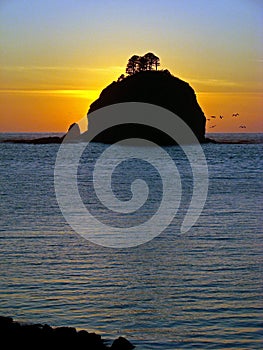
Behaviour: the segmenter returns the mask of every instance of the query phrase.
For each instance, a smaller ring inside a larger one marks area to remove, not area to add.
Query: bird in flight
[[[207,117],[207,121],[210,121],[209,117],[208,119]]]
[[[246,128],[246,126],[244,125],[240,125],[239,128]]]
[[[220,119],[223,119],[224,118],[221,114],[220,117]]]
[[[216,125],[212,125],[212,126],[209,127],[212,128],[216,127]]]
[[[239,115],[239,113],[233,113],[232,116],[234,117],[238,117]]]
[[[213,115],[210,117],[214,119],[217,117]]]

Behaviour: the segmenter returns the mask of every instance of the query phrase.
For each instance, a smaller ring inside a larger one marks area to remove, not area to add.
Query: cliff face
[[[93,123],[96,123],[96,119],[89,116],[91,112],[106,106],[113,104],[125,102],[143,102],[158,105],[171,111],[177,115],[188,124],[200,142],[205,142],[205,126],[206,120],[204,114],[199,105],[196,99],[195,93],[189,84],[173,76],[167,71],[144,71],[125,78],[118,82],[113,82],[102,91],[99,98],[92,103],[88,112],[89,124],[89,128],[92,128]],[[161,144],[170,144],[174,143],[166,134],[150,127],[143,126],[139,126],[135,124],[127,124],[110,128],[97,135],[93,141],[107,143],[113,143],[121,139],[133,137],[142,137]]]

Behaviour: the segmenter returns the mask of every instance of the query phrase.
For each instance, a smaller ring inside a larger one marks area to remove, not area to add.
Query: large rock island
[[[103,107],[118,103],[129,102],[141,102],[148,103],[160,106],[178,115],[192,130],[200,142],[205,142],[205,129],[206,119],[202,110],[197,101],[195,93],[188,83],[175,77],[167,70],[162,71],[152,70],[146,70],[123,78],[113,82],[102,91],[99,98],[92,103],[88,112],[89,128],[92,128],[94,123],[96,123],[96,117],[93,118],[91,113]],[[145,138],[163,145],[175,143],[172,139],[162,132],[147,126],[132,124],[124,124],[112,127],[102,132],[93,139],[93,141],[105,143],[113,143],[119,140],[134,137]]]
[[[69,129],[67,134],[61,137],[44,137],[36,139],[24,140],[6,140],[6,142],[29,143],[37,144],[52,143],[61,143],[67,135],[66,142],[75,142],[89,140],[93,137],[91,141],[112,144],[123,139],[138,138],[149,140],[160,145],[165,145],[176,144],[176,141],[162,131],[157,128],[156,124],[147,125],[147,120],[153,120],[152,111],[148,113],[145,123],[138,123],[132,121],[128,123],[121,120],[115,123],[114,115],[109,113],[109,109],[98,117],[98,113],[93,113],[101,108],[127,102],[137,102],[150,104],[159,106],[175,114],[187,124],[195,135],[200,143],[213,141],[205,138],[205,133],[206,119],[202,110],[197,101],[195,93],[192,87],[186,82],[172,75],[167,69],[163,70],[157,70],[160,63],[160,59],[152,53],[149,52],[143,56],[133,55],[128,61],[126,69],[126,76],[123,74],[115,81],[103,89],[98,99],[91,104],[87,115],[88,121],[88,131],[80,135],[80,129],[76,123],[72,124]],[[162,110],[159,108],[157,115],[158,120],[162,121]],[[143,117],[144,113],[143,108],[138,107]],[[185,136],[183,131],[180,135],[181,139]],[[130,105],[126,111],[131,112],[131,105]],[[95,130],[102,130],[98,135]],[[172,113],[171,118],[177,118]],[[166,118],[166,124],[162,123],[168,127]],[[111,126],[107,127],[107,122]]]

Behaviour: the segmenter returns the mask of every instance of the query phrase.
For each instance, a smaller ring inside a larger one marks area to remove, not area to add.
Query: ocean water
[[[261,349],[263,345],[262,253],[263,249],[262,216],[262,134],[213,134],[213,138],[234,143],[202,145],[208,164],[209,186],[206,204],[196,224],[186,234],[179,234],[178,225],[183,219],[190,200],[193,183],[191,168],[180,147],[169,147],[165,148],[177,165],[182,183],[182,199],[176,218],[163,233],[148,243],[133,248],[115,249],[95,245],[74,232],[63,217],[56,199],[54,187],[54,166],[59,145],[40,145],[0,143],[0,267],[0,314],[12,317],[21,322],[47,323],[53,326],[72,326],[90,331],[96,331],[109,340],[125,335],[139,350],[206,349]],[[158,173],[144,162],[133,160],[114,172],[113,185],[116,196],[125,201],[130,196],[129,182],[135,176],[145,178],[150,189],[151,205],[125,218],[105,212],[92,193],[90,171],[85,165],[88,157],[100,154],[106,146],[94,143],[91,152],[83,153],[78,178],[81,197],[87,206],[95,205],[93,213],[113,225],[125,226],[125,219],[131,225],[148,219],[160,199],[162,187]],[[1,134],[0,139],[38,136],[28,135]]]

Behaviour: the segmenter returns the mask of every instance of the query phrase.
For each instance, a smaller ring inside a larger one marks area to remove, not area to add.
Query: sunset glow
[[[262,113],[262,25],[262,2],[246,0],[214,1],[203,0],[199,1],[189,0],[184,2],[174,1],[134,1],[131,9],[127,2],[119,1],[46,1],[9,0],[0,3],[1,52],[0,61],[1,67],[0,132],[65,132],[70,124],[77,121],[87,114],[90,105],[99,95],[101,90],[124,73],[128,58],[134,54],[144,54],[150,50],[161,58],[161,69],[167,69],[174,75],[188,82],[195,90],[199,103],[208,119],[210,115],[225,116],[222,119],[207,123],[207,132],[263,132]],[[231,117],[236,111],[240,114],[239,119]],[[239,130],[242,124],[246,125],[246,130]],[[212,124],[216,126],[210,131]]]

